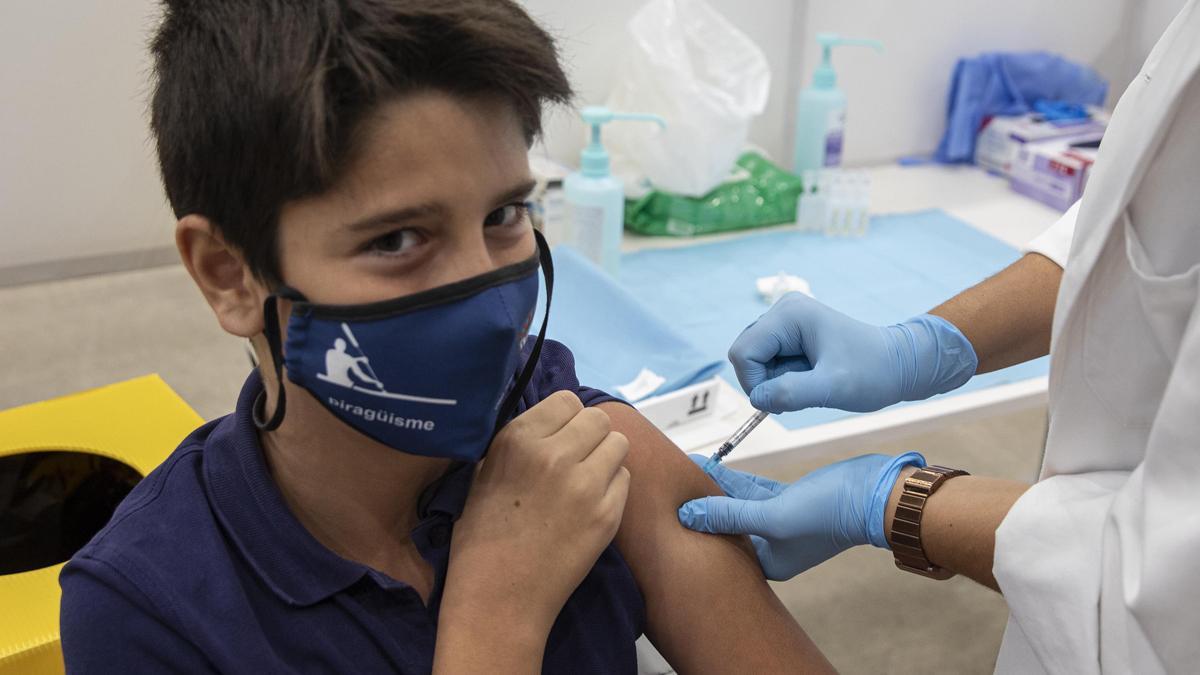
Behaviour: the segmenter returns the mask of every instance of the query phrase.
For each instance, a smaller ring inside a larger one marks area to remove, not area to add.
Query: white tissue
[[[810,284],[803,278],[781,272],[779,274],[765,277],[758,278],[756,282],[757,290],[767,304],[772,305],[784,295],[790,292],[798,292],[813,297]]]

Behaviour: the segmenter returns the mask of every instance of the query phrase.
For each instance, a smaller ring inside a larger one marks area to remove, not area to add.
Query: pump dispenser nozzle
[[[588,106],[581,111],[582,120],[591,127],[589,143],[582,152],[581,161],[581,172],[584,176],[595,177],[609,176],[610,158],[601,141],[601,129],[603,125],[616,120],[649,121],[657,123],[661,128],[665,128],[666,122],[661,116],[654,114],[614,112],[606,107],[596,106]]]
[[[884,48],[882,43],[877,40],[844,38],[837,34],[831,33],[820,33],[816,35],[816,39],[822,48],[822,61],[819,67],[814,71],[813,86],[819,89],[832,89],[836,84],[836,75],[832,67],[832,48],[840,46],[866,46],[874,48],[878,52],[882,53]]]

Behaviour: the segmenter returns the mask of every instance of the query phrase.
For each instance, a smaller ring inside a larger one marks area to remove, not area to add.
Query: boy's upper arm
[[[149,600],[108,563],[93,559],[75,559],[65,567],[59,581],[63,591],[60,609],[60,630],[64,661],[68,672],[213,672],[213,668],[197,648],[160,620],[147,606]]]
[[[631,475],[630,493],[616,541],[645,598],[649,638],[679,672],[778,672],[833,671],[831,667],[766,583],[748,538],[701,534],[684,528],[678,521],[677,508],[691,498],[722,494],[717,486],[683,453],[634,409],[616,402],[601,404],[612,420],[612,428],[629,437],[630,450],[626,463]]]

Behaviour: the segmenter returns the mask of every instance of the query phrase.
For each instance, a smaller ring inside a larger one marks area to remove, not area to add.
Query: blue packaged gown
[[[948,102],[946,130],[934,155],[936,160],[945,163],[973,162],[976,137],[985,119],[992,116],[1017,116],[1033,111],[1035,102],[1043,100],[1080,105],[1102,105],[1107,97],[1108,82],[1092,69],[1047,52],[1024,53],[988,53],[958,60],[952,77]]]

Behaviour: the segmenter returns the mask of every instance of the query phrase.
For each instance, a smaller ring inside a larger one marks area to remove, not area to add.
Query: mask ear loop
[[[283,420],[286,408],[286,397],[283,379],[283,363],[281,333],[278,312],[278,297],[274,293],[264,301],[264,316],[265,322],[264,333],[268,343],[277,384],[276,406],[270,419],[264,422],[262,418],[262,412],[265,405],[265,392],[261,395],[253,410],[253,419],[257,428],[263,431],[272,431],[278,428]]]
[[[536,342],[514,387],[509,393],[501,407],[493,433],[493,437],[507,423],[515,411],[518,402],[529,382],[538,363],[547,328],[552,298],[554,279],[553,263],[549,246],[541,232],[535,229],[534,234],[537,241],[540,265],[546,280],[546,305],[542,323]]]

